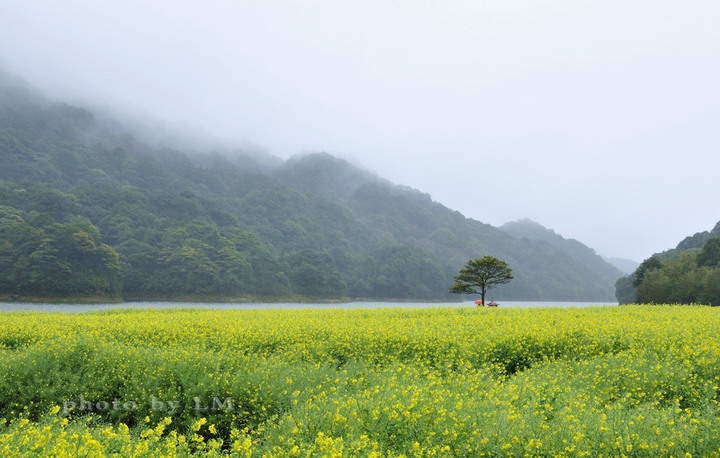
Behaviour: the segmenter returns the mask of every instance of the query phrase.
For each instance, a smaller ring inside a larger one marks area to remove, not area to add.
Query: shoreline
[[[331,304],[342,304],[354,302],[378,302],[411,303],[418,302],[429,303],[462,302],[464,300],[405,298],[352,298],[348,297],[336,298],[316,298],[300,296],[280,297],[258,296],[216,296],[188,295],[175,297],[171,296],[135,296],[127,297],[93,296],[46,297],[28,296],[23,296],[12,294],[0,295],[0,302],[11,303],[64,304],[115,304],[139,302],[168,302],[191,303],[249,303],[265,304],[274,303],[308,303]]]

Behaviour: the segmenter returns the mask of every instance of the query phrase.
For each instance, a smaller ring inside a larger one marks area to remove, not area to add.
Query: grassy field
[[[0,314],[0,456],[353,456],[720,456],[720,308],[685,306],[626,306],[616,307],[525,309],[434,308],[430,309],[209,311],[205,310],[130,310],[77,314],[17,312]]]

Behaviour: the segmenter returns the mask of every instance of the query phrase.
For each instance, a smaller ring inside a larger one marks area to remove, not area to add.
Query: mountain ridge
[[[515,237],[500,229],[466,217],[438,203],[423,192],[399,185],[323,152],[299,156],[281,162],[257,152],[228,151],[186,152],[174,148],[150,146],[126,131],[118,130],[86,109],[48,100],[27,88],[5,80],[0,85],[0,202],[8,215],[0,235],[28,248],[26,254],[7,246],[4,271],[12,273],[0,279],[0,294],[22,289],[11,278],[32,256],[50,249],[19,237],[16,225],[29,225],[41,214],[50,216],[42,230],[47,237],[59,237],[58,227],[80,221],[66,228],[91,235],[86,248],[103,244],[117,253],[120,266],[111,271],[122,279],[119,293],[124,297],[166,297],[172,294],[235,297],[268,297],[452,299],[447,290],[454,274],[469,259],[489,254],[507,260],[515,270],[515,281],[496,289],[499,298],[518,300],[611,300],[614,282],[598,274],[592,263],[546,242]],[[66,251],[52,267],[69,266],[70,272],[82,263],[80,235],[55,244]]]

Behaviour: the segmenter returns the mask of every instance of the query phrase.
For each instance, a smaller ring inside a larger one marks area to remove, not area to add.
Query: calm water
[[[472,301],[464,302],[440,302],[436,303],[416,302],[367,302],[329,303],[213,303],[191,302],[133,302],[102,304],[49,304],[6,302],[0,302],[0,312],[7,311],[75,312],[84,312],[117,309],[140,308],[155,308],[159,309],[170,308],[189,308],[218,310],[239,309],[297,309],[314,308],[329,309],[336,308],[349,309],[366,308],[370,309],[395,307],[406,308],[459,307],[476,307]],[[615,306],[617,302],[556,302],[501,301],[498,305],[502,308],[564,307]]]

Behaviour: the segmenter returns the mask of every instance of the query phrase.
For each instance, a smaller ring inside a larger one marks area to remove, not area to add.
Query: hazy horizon
[[[0,65],[56,99],[113,107],[120,111],[161,119],[238,143],[251,142],[284,160],[301,152],[325,151],[399,184],[413,187],[466,216],[495,226],[525,218],[590,246],[601,256],[641,260],[672,247],[688,235],[712,229],[720,217],[712,198],[720,193],[715,165],[720,143],[720,27],[720,2],[560,1],[450,1],[446,2],[384,1],[353,2],[299,1],[117,2],[31,0],[26,2],[0,2]]]

